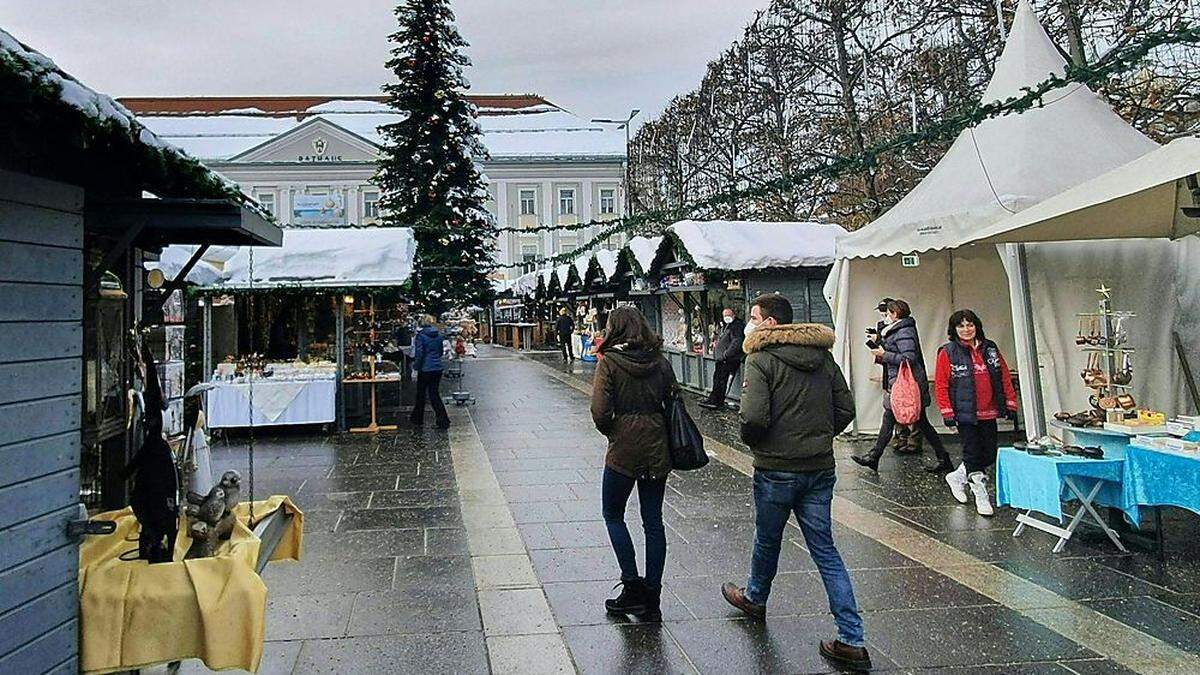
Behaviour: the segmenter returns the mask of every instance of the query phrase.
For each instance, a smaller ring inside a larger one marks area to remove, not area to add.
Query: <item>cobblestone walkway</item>
[[[731,415],[697,415],[716,460],[703,470],[671,475],[665,509],[669,548],[661,625],[612,619],[602,609],[619,574],[601,518],[599,488],[605,440],[593,429],[587,409],[588,372],[486,348],[461,383],[443,387],[469,389],[479,402],[469,408],[451,408],[455,424],[449,433],[407,429],[376,436],[275,436],[257,443],[256,492],[291,494],[306,513],[306,552],[301,563],[271,565],[264,577],[270,591],[263,673],[571,673],[763,673],[833,672],[816,651],[816,641],[834,635],[824,592],[797,529],[789,530],[766,623],[744,620],[718,594],[721,581],[744,582],[754,533],[748,459],[730,432]],[[1145,554],[1115,556],[1096,535],[1081,536],[1056,558],[1041,534],[1012,539],[1012,514],[1006,509],[989,521],[952,502],[934,479],[918,471],[919,458],[886,457],[880,477],[869,474],[846,460],[853,446],[840,443],[834,531],[863,611],[876,672],[1047,673],[1200,672],[1194,652],[1200,644],[1200,577],[1194,557],[1179,552],[1195,540],[1197,520],[1170,516],[1166,562]],[[236,439],[213,453],[216,466],[248,469],[244,444]],[[636,504],[631,501],[628,519],[642,558]]]

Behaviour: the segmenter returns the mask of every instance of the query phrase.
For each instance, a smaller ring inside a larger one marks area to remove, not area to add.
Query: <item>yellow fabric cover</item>
[[[130,669],[196,657],[212,670],[239,668],[255,672],[261,660],[267,588],[254,570],[261,542],[247,526],[251,505],[240,503],[231,539],[221,544],[213,558],[183,560],[191,542],[182,516],[173,562],[150,565],[142,560],[122,561],[118,556],[127,551],[136,551],[139,525],[130,508],[99,514],[93,520],[114,520],[118,525],[111,535],[86,537],[80,549],[81,671],[99,673]],[[303,513],[285,496],[275,496],[252,505],[257,521],[281,507],[295,516],[269,560],[300,560],[303,541]]]

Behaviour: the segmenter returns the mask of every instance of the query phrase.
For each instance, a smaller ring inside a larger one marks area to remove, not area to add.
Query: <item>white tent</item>
[[[781,267],[818,267],[833,263],[836,237],[846,232],[839,225],[807,222],[703,221],[683,220],[669,227],[699,268],[732,271]]]
[[[224,278],[212,287],[234,289],[281,287],[373,287],[398,286],[407,282],[412,273],[416,247],[411,228],[315,228],[285,230],[282,247],[245,247],[232,256],[225,265]],[[251,283],[251,251],[253,251],[253,283]]]
[[[995,246],[957,247],[999,220],[1154,150],[1155,144],[1120,119],[1097,95],[1079,83],[1048,93],[1043,105],[1021,113],[993,118],[961,133],[941,160],[912,192],[876,221],[837,240],[836,261],[825,288],[838,330],[834,353],[850,381],[857,402],[857,431],[877,430],[882,392],[878,381],[879,369],[862,343],[862,329],[877,322],[876,305],[883,296],[908,299],[922,332],[926,362],[932,364],[938,347],[945,339],[945,321],[954,308],[973,307],[985,321],[988,336],[997,341],[1003,353],[1015,354],[1008,276]],[[1028,0],[1020,1],[1010,34],[983,101],[1001,100],[1022,95],[1022,89],[1065,71],[1065,62],[1038,21]],[[1093,305],[1073,284],[1071,294],[1039,308],[1039,312],[1066,312],[1067,318]],[[1095,286],[1112,267],[1093,267],[1079,286]],[[1049,256],[1055,247],[1073,245],[1045,244]],[[921,254],[905,261],[903,254]],[[1019,363],[1018,371],[1031,366]]]

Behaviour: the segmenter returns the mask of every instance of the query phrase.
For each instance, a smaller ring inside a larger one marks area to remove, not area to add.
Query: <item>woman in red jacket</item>
[[[959,310],[952,314],[948,323],[948,342],[940,348],[935,369],[935,398],[946,425],[957,428],[963,444],[963,462],[956,470],[946,475],[945,479],[957,501],[964,504],[969,502],[966,490],[969,485],[974,497],[977,511],[980,515],[991,516],[994,512],[987,489],[987,469],[995,463],[998,449],[997,432],[997,419],[1001,417],[1016,420],[1017,400],[1009,369],[996,344],[986,338],[981,319],[971,310]]]

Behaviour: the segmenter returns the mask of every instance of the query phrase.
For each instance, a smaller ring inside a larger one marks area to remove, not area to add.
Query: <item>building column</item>
[[[547,225],[552,225],[556,224],[556,211],[554,207],[554,201],[557,197],[554,193],[554,184],[550,181],[544,181],[542,184],[543,202],[543,218],[542,222]],[[550,256],[557,254],[555,247],[556,233],[553,229],[543,233],[544,256]]]
[[[353,185],[344,189],[345,209],[345,213],[346,223],[360,225],[362,225],[362,214],[360,200],[361,194],[359,185]]]
[[[493,184],[495,190],[494,194],[495,216],[497,227],[510,227],[508,205],[508,187],[506,181],[498,181]],[[509,264],[515,262],[516,258],[512,249],[513,233],[503,233],[498,235],[496,241],[497,259],[500,264]],[[504,269],[505,278],[509,278],[519,270]]]

